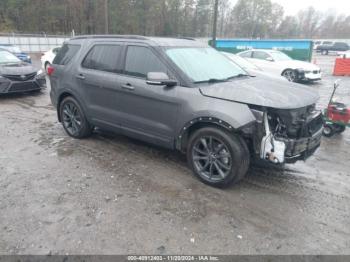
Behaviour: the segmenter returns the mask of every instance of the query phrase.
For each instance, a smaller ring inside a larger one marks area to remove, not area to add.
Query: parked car
[[[348,44],[344,42],[334,42],[334,43],[329,45],[327,44],[319,45],[316,50],[318,52],[319,52],[324,55],[328,55],[330,51],[331,52],[341,52],[349,50],[350,48]]]
[[[9,44],[0,44],[0,49],[5,50],[12,53],[13,54],[21,60],[28,63],[32,63],[31,58],[27,53],[22,52],[20,48],[16,46]]]
[[[42,54],[41,59],[42,68],[45,69],[45,73],[46,72],[49,65],[51,65],[53,60],[59,51],[61,47],[55,47],[46,52]]]
[[[321,69],[317,65],[304,61],[294,60],[284,53],[276,50],[256,49],[252,49],[250,50],[241,52],[236,54],[250,61],[266,72],[280,76],[284,76],[288,80],[292,82],[309,81],[314,81],[321,80]]]
[[[260,68],[247,60],[235,54],[226,52],[221,52],[222,54],[241,67],[251,75],[251,76],[262,75],[269,77],[276,78],[276,77],[282,79],[286,80],[285,78],[281,76],[277,76],[273,74],[265,72]]]
[[[0,94],[10,93],[14,93],[30,91],[39,91],[47,86],[45,84],[45,76],[43,75],[41,70],[37,70],[30,64],[24,62],[19,59],[11,53],[5,50],[0,50]]]
[[[317,40],[319,41],[315,41],[313,45],[313,49],[316,50],[317,50],[317,47],[321,45],[331,45],[335,42],[327,40],[326,40]]]
[[[135,36],[81,36],[73,38],[65,43],[48,69],[51,86],[50,96],[53,104],[57,109],[58,119],[69,136],[76,138],[83,138],[91,135],[94,127],[121,133],[128,136],[171,149],[176,149],[187,154],[188,164],[199,179],[212,186],[223,186],[240,181],[247,172],[251,158],[276,164],[292,163],[312,155],[319,146],[321,141],[323,122],[321,112],[315,110],[315,104],[319,97],[313,89],[282,80],[268,78],[263,76],[253,78],[243,69],[230,61],[217,51],[203,43],[188,39],[158,38]]]

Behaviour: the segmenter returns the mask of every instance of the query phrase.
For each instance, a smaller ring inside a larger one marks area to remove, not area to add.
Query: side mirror
[[[149,85],[153,85],[164,86],[164,85],[169,87],[176,86],[178,81],[170,79],[168,75],[166,73],[160,72],[149,72],[147,75],[146,83]]]
[[[268,57],[264,60],[272,62],[275,60],[271,57]]]

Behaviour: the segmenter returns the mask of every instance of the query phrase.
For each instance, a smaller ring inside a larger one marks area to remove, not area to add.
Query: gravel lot
[[[56,118],[56,113],[49,100],[49,89],[41,93],[0,97],[0,254],[184,254],[350,254],[350,130],[329,139],[325,138],[318,152],[307,161],[287,166],[285,170],[252,167],[242,183],[224,190],[211,188],[199,182],[187,168],[185,157],[179,154],[116,135],[97,133],[85,140],[75,140],[67,136]],[[334,56],[314,56],[324,72],[324,81],[310,85],[321,94],[319,108],[324,107],[332,90],[332,83],[336,78],[331,76]],[[342,77],[343,81],[338,93],[350,106],[350,77]]]

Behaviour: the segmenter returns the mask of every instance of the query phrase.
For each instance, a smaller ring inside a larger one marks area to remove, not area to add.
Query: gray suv
[[[240,181],[247,172],[250,162],[257,160],[278,164],[292,163],[298,160],[304,160],[314,152],[320,145],[323,121],[320,112],[314,109],[319,95],[308,87],[262,76],[254,77],[211,47],[191,39],[159,38],[136,36],[83,36],[73,38],[65,43],[48,70],[51,84],[51,99],[58,112],[58,118],[67,133],[74,138],[83,138],[89,136],[95,127],[116,132],[154,144],[186,153],[189,165],[198,178],[209,185],[222,187]]]

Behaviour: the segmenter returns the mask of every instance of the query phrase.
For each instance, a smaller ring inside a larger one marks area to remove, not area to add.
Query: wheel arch
[[[72,92],[68,91],[63,91],[59,96],[57,102],[57,115],[59,122],[61,122],[60,107],[61,104],[63,100],[67,97],[71,97],[75,99],[79,104],[81,107],[82,105],[82,104],[79,100]],[[84,108],[83,106],[82,108]]]
[[[255,127],[255,120],[243,126],[236,128],[232,125],[225,121],[219,118],[215,117],[198,117],[190,121],[185,124],[180,131],[175,140],[175,145],[176,149],[182,152],[186,151],[188,141],[190,137],[195,131],[205,127],[213,127],[224,130],[230,133],[234,133],[240,135],[242,138],[249,139],[249,134],[253,132],[253,128]]]
[[[295,69],[289,67],[284,69],[283,69],[281,73],[281,75],[282,77],[284,73],[288,70],[293,70],[294,72]]]

